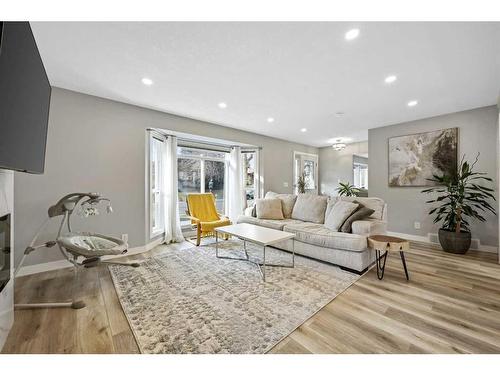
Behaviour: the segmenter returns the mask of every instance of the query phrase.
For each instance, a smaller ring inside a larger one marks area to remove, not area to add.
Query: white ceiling
[[[315,146],[327,146],[334,138],[343,137],[345,142],[367,140],[367,129],[447,113],[495,104],[500,90],[500,23],[344,23],[340,22],[320,23],[175,23],[171,22],[153,23],[128,22],[76,23],[35,22],[32,27],[52,85],[245,130]],[[360,29],[360,36],[352,41],[346,41],[343,34],[354,26]],[[395,73],[399,79],[392,85],[384,84],[384,77]],[[148,87],[140,83],[143,77],[150,77],[155,83]],[[416,107],[410,108],[405,103],[413,99],[420,101]],[[218,102],[227,102],[227,109],[219,109]],[[345,112],[344,116],[336,118],[335,112]],[[276,118],[272,124],[266,121],[267,117]],[[301,133],[300,128],[308,128],[306,133]]]

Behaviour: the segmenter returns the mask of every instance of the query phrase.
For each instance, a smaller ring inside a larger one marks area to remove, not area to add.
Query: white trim
[[[31,265],[27,265],[22,267],[17,276],[18,277],[44,272],[56,270],[66,268],[72,267],[72,264],[65,260],[58,260],[60,261],[55,261],[37,264]]]
[[[72,267],[72,264],[65,260],[59,260],[55,261],[31,265],[23,266],[19,272],[18,277],[20,277],[39,273]],[[104,260],[112,258],[114,259],[146,252],[154,248],[159,245],[164,241],[160,238],[147,244],[144,246],[140,246],[128,249],[127,253],[122,255],[106,257],[103,257]]]
[[[148,222],[149,230],[149,240],[164,232],[163,214],[164,204],[162,197],[163,186],[163,181],[161,181],[162,169],[166,167],[162,164],[161,150],[160,152],[160,156],[157,160],[157,171],[156,175],[158,178],[158,186],[156,186],[156,193],[159,193],[160,205],[160,216],[161,220],[157,227],[153,228],[151,224],[153,221],[153,214],[152,199],[153,191],[151,187],[152,185],[152,157],[151,153],[153,149],[152,145],[154,140],[158,141],[164,144],[165,138],[163,135],[154,131],[149,131],[148,143],[149,143],[147,158],[147,182],[146,182],[148,193],[148,202],[149,212],[148,216],[149,220]]]
[[[317,195],[319,192],[319,154],[315,154],[302,152],[298,151],[293,151],[293,172],[292,191],[294,194],[298,194],[297,184],[299,169],[302,174],[305,160],[309,161],[313,161],[315,165],[314,172],[315,187],[312,189],[306,189],[306,192],[314,191]],[[297,167],[297,158],[299,160],[299,164]]]
[[[412,241],[435,245],[438,246],[440,245],[435,243],[436,242],[431,242],[429,239],[429,234],[426,236],[413,235],[404,233],[396,232],[392,232],[388,231],[386,235],[392,236],[399,237]],[[498,253],[498,248],[494,246],[484,245],[482,245],[479,240],[479,245],[478,249],[473,250],[492,253]]]

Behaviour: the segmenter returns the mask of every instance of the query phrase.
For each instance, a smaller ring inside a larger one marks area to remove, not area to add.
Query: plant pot
[[[471,233],[462,231],[459,234],[454,231],[450,231],[443,229],[439,229],[438,235],[439,239],[442,249],[446,252],[458,254],[465,254],[469,250],[471,243]]]

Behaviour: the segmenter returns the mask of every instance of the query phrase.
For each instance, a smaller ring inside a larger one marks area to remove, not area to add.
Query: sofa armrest
[[[387,230],[387,224],[384,220],[370,219],[368,220],[359,220],[352,223],[352,234],[364,235],[385,234]]]

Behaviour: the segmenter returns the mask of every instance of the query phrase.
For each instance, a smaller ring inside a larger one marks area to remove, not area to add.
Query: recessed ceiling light
[[[385,78],[385,83],[386,83],[390,84],[395,82],[397,80],[397,76],[393,75],[390,75]]]
[[[219,108],[223,109],[227,108],[227,104],[225,102],[221,102],[219,103],[218,104]]]
[[[412,100],[410,101],[406,104],[410,107],[413,107],[417,105],[418,103],[418,101],[416,100]]]
[[[300,129],[301,132],[305,132],[308,130],[305,128]]]
[[[153,83],[152,79],[145,77],[143,78],[141,79],[143,80],[141,80],[144,85],[151,86]]]
[[[268,117],[267,120],[267,122],[271,123],[274,122],[274,118],[272,117]]]
[[[358,29],[352,29],[345,33],[345,39],[348,40],[352,40],[358,37],[360,33],[360,30]]]

